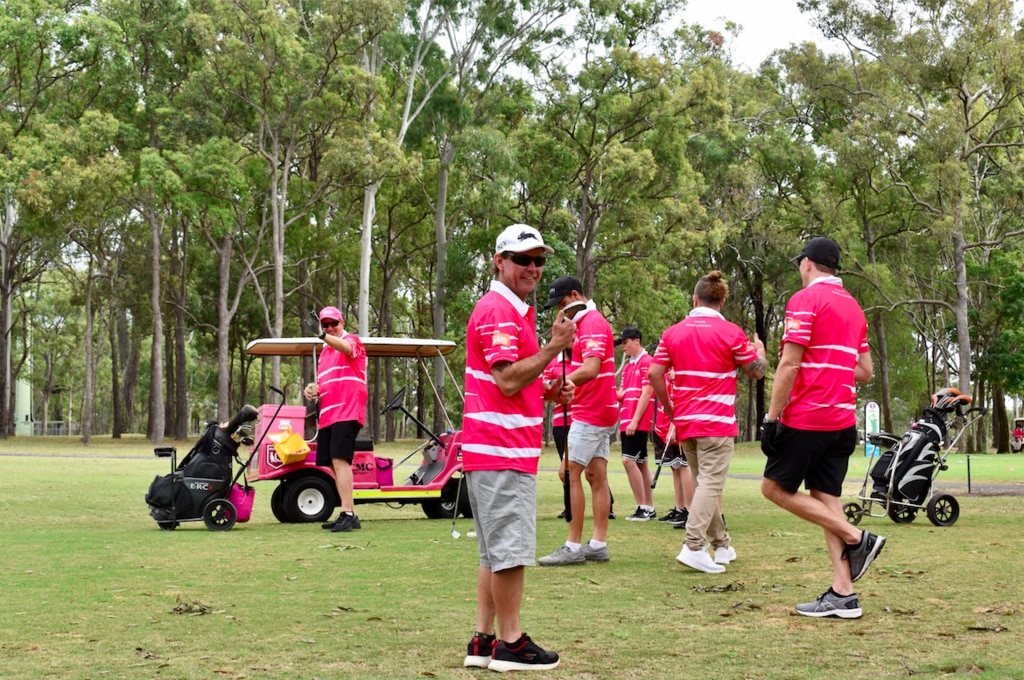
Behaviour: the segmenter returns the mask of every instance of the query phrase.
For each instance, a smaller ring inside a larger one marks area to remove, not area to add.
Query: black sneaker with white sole
[[[491,671],[503,672],[515,670],[550,670],[558,666],[560,661],[557,653],[545,650],[536,645],[524,632],[519,640],[513,643],[508,643],[499,639],[495,644],[491,661],[488,667]]]
[[[331,529],[332,532],[347,532],[361,528],[361,524],[357,516],[351,513],[343,513]]]
[[[464,661],[464,667],[488,668],[491,662],[496,639],[494,635],[484,635],[477,632],[467,646],[467,655]]]
[[[800,604],[796,606],[797,613],[808,617],[853,619],[862,617],[862,610],[859,605],[859,601],[856,594],[844,596],[838,595],[830,588],[816,600],[810,603]]]
[[[886,541],[884,537],[875,535],[863,530],[861,540],[856,545],[847,545],[844,550],[843,556],[849,563],[852,582],[856,582],[866,573],[872,561],[881,553]]]

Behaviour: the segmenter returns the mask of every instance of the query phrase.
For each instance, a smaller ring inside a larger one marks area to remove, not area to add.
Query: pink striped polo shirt
[[[320,396],[320,411],[318,423],[320,429],[339,422],[355,421],[365,425],[368,394],[366,380],[367,355],[363,344],[356,334],[344,333],[341,337],[349,342],[354,349],[351,357],[325,344],[320,355],[317,365],[317,380]]]
[[[531,384],[510,397],[502,394],[491,371],[492,367],[499,362],[513,362],[535,354],[540,350],[535,328],[535,311],[501,282],[492,280],[490,290],[476,304],[468,322],[466,346],[465,401],[462,440],[463,469],[467,472],[477,470],[513,470],[536,475],[542,445],[544,408],[542,379],[540,375]]]
[[[620,431],[625,431],[632,420],[636,411],[640,397],[644,387],[649,386],[648,370],[653,358],[644,350],[635,359],[629,359],[623,370],[621,384],[621,390],[624,394],[619,410]],[[654,413],[654,400],[653,395],[639,421],[637,430],[648,432],[652,429]]]
[[[616,389],[613,337],[611,326],[597,309],[594,301],[588,301],[586,310],[573,317],[578,327],[572,349],[570,373],[581,367],[585,358],[598,357],[601,361],[598,376],[576,387],[573,405],[573,418],[577,421],[600,427],[614,426],[618,419],[618,403]]]
[[[673,419],[679,440],[697,437],[725,437],[738,435],[738,426],[735,415],[735,402],[738,367],[756,361],[757,355],[753,345],[739,326],[726,320],[719,312],[706,307],[695,307],[685,319],[666,330],[655,353],[653,362],[674,368]]]
[[[785,329],[782,342],[794,342],[806,347],[789,401],[780,418],[785,425],[803,430],[834,431],[848,428],[856,425],[856,390],[854,376],[859,354],[869,352],[866,319],[858,303],[845,289],[839,277],[821,277],[794,294],[787,303]]]

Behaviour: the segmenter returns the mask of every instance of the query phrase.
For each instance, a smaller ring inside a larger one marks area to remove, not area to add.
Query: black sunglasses
[[[538,267],[543,267],[546,262],[546,256],[541,255],[535,256],[531,256],[520,253],[514,253],[504,252],[503,257],[510,260],[515,264],[524,267],[528,267],[531,263]]]
[[[325,330],[327,329],[334,328],[338,326],[340,322],[338,321],[327,321],[325,322],[321,322],[321,328]]]

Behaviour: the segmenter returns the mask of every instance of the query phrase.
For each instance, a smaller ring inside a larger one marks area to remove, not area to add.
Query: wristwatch
[[[779,422],[779,418],[774,419],[770,419],[766,413],[763,420],[764,423],[777,423]]]

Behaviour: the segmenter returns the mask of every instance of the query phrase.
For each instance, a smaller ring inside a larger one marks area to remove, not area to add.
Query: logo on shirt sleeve
[[[800,320],[791,318],[786,320],[786,332],[799,332],[801,328],[801,324]]]
[[[498,346],[505,347],[510,347],[512,339],[510,334],[499,332],[492,333],[491,344],[492,347]]]
[[[603,343],[599,340],[590,340],[585,343],[585,350],[599,350],[603,348]]]

